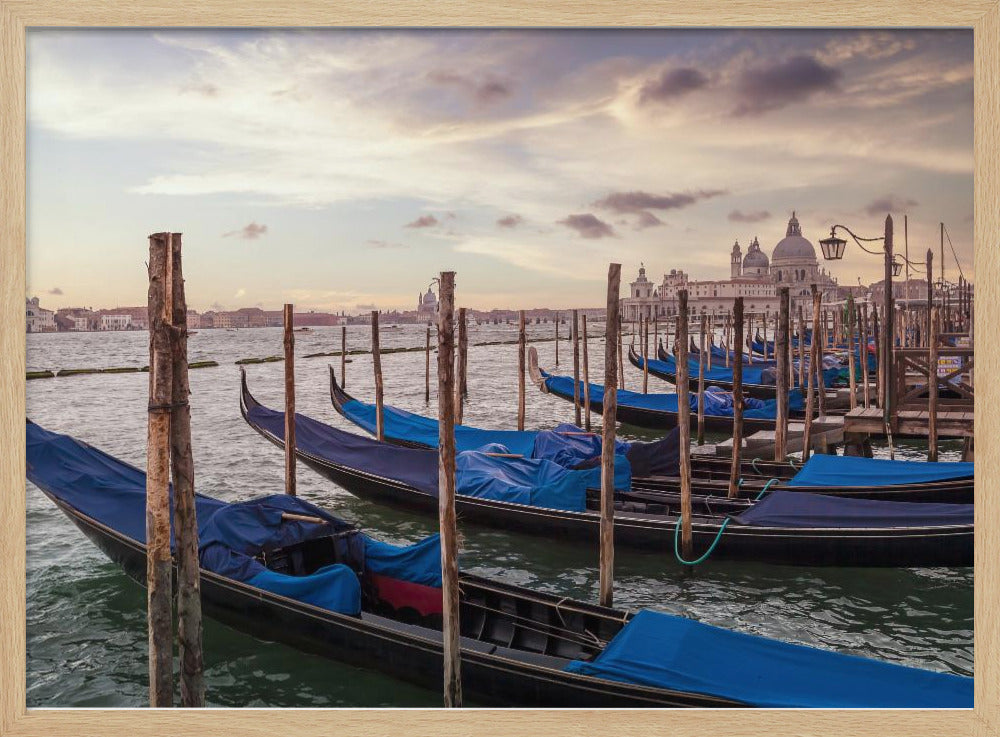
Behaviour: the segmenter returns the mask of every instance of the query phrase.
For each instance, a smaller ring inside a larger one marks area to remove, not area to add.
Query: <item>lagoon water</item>
[[[940,671],[973,674],[973,569],[826,569],[708,561],[688,576],[670,557],[622,550],[616,553],[615,605],[632,610],[652,607],[734,629]],[[27,698],[29,707],[126,707],[147,705],[145,592],[99,552],[30,482],[27,491]],[[440,706],[439,684],[416,687],[381,675],[376,669],[354,668],[251,637],[206,619],[204,635],[208,703],[214,706]],[[239,358],[282,354],[282,331],[277,328],[201,331],[190,337],[189,360],[217,360],[220,366],[191,371],[193,439],[198,492],[233,501],[283,490],[283,453],[252,431],[239,415]],[[47,429],[72,435],[144,468],[148,373],[75,376],[27,382],[27,415]],[[463,568],[512,583],[597,601],[597,550],[464,524]],[[466,424],[495,428],[516,427],[517,345],[473,346],[477,343],[516,340],[516,325],[471,325]],[[147,365],[148,334],[136,333],[29,334],[28,370]],[[363,502],[299,464],[298,494],[390,542],[411,542],[435,531],[436,519]],[[337,416],[329,400],[327,365],[340,369],[340,358],[303,358],[307,354],[340,349],[340,327],[296,332],[297,410],[341,428],[360,432]],[[383,356],[386,402],[418,413],[436,413],[436,381],[433,374],[430,406],[424,403],[424,353],[414,352]],[[528,382],[526,427],[549,427],[572,419],[572,405],[539,392]],[[266,405],[280,409],[283,399],[283,363],[247,366],[251,391]],[[370,355],[358,355],[347,366],[346,389],[369,402],[375,394]],[[424,346],[425,326],[382,326],[382,347]],[[370,328],[348,327],[348,349],[369,349]],[[542,367],[554,369],[554,342],[537,343]],[[571,345],[561,342],[559,373],[571,373]],[[920,443],[899,447],[897,457],[925,458]],[[594,339],[589,347],[593,365],[603,366],[603,344]],[[529,337],[552,337],[552,323],[529,326]],[[626,363],[626,389],[641,386],[641,374]],[[623,425],[622,436],[647,440],[656,434]],[[650,376],[650,391],[671,391],[671,386]],[[948,446],[943,459],[957,460],[958,447]]]

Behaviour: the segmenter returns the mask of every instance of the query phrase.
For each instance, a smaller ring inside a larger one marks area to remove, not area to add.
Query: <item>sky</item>
[[[939,257],[939,221],[946,225],[946,277],[959,276],[952,245],[966,277],[973,278],[973,32],[960,30],[843,31],[825,30],[84,30],[30,29],[27,38],[28,182],[28,289],[45,307],[145,305],[149,233],[182,231],[188,304],[199,310],[295,304],[297,310],[410,309],[440,270],[455,270],[457,304],[474,308],[590,307],[604,305],[608,262],[623,264],[623,295],[642,262],[654,281],[673,268],[699,279],[728,278],[731,244],[757,238],[769,256],[795,210],[805,236],[817,245],[835,222],[867,237],[881,235],[886,213],[894,217],[896,249],[903,250],[905,215],[912,261],[932,247]],[[824,263],[843,285],[881,279],[882,261],[850,244],[843,261]]]

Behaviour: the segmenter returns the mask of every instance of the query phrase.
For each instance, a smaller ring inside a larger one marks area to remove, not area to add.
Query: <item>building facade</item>
[[[120,331],[130,329],[132,324],[132,315],[127,313],[122,314],[101,314],[100,331]]]
[[[41,308],[37,296],[26,300],[26,332],[30,333],[49,332],[55,332],[57,329],[54,317],[54,311]]]
[[[811,308],[811,285],[816,284],[825,301],[836,299],[838,284],[818,263],[815,246],[802,235],[800,224],[794,212],[787,225],[785,237],[777,242],[769,259],[756,236],[751,240],[745,256],[737,240],[730,251],[731,270],[729,280],[692,281],[684,271],[674,269],[664,275],[658,286],[648,279],[643,263],[635,281],[631,282],[629,296],[621,300],[621,315],[626,320],[672,316],[677,313],[678,291],[687,289],[690,314],[724,315],[732,310],[736,297],[743,297],[745,311],[749,313],[777,312],[778,308],[778,288],[789,287],[793,312],[799,306]]]

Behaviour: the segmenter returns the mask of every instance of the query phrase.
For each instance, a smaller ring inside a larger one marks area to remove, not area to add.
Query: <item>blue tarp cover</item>
[[[673,413],[677,412],[677,395],[673,393],[665,394],[645,394],[619,389],[617,393],[617,401],[619,406]],[[748,397],[745,401],[744,417],[750,419],[776,419],[776,400],[761,400]],[[706,396],[705,416],[733,417],[732,402],[724,400],[724,392],[714,392],[712,397]],[[571,377],[554,376],[542,371],[547,389],[551,392],[567,398],[573,398],[573,381]],[[590,384],[590,398],[592,402],[602,403],[604,389],[602,385]],[[797,392],[790,393],[790,410],[795,411],[802,409],[803,405],[801,394]],[[691,392],[689,400],[693,411],[697,411],[697,392]]]
[[[740,524],[768,527],[816,528],[841,528],[932,527],[954,525],[973,525],[973,504],[920,503],[857,499],[787,491],[776,491],[769,494],[745,511],[732,517],[733,521]]]
[[[458,452],[479,450],[489,445],[502,445],[510,453],[538,459],[547,459],[567,468],[572,468],[589,459],[601,455],[601,435],[583,433],[579,427],[571,424],[561,424],[549,431],[488,430],[464,425],[455,425],[456,448]],[[419,443],[435,449],[439,444],[439,420],[386,405],[383,409],[385,437]],[[376,431],[376,406],[353,399],[342,404],[342,411],[347,419],[374,435]],[[616,455],[625,455],[632,444],[616,439]]]
[[[973,707],[973,679],[904,666],[784,642],[707,625],[685,618],[642,609],[592,662],[573,661],[565,670],[606,679],[721,697],[760,707],[823,708],[967,708]]]
[[[973,478],[973,462],[932,462],[878,459],[850,456],[814,454],[796,475],[788,482],[787,486],[882,486],[923,483]]]
[[[279,494],[231,504],[196,494],[196,509],[199,525],[199,557],[202,568],[256,587],[334,611],[351,614],[360,612],[360,586],[356,575],[347,565],[331,564],[307,576],[290,576],[268,569],[253,557],[262,552],[349,529],[353,526],[300,498]],[[52,433],[29,421],[27,425],[27,477],[32,483],[85,515],[141,543],[145,543],[146,473],[67,435]],[[355,536],[362,544],[359,552],[367,570],[426,585],[440,585],[440,546],[437,534],[411,546],[396,546],[373,540],[360,533]],[[284,512],[322,518],[327,524],[281,519]]]
[[[756,359],[751,363],[745,355],[742,374],[744,384],[765,385],[774,385],[775,381],[771,376],[776,364],[774,360],[764,361]],[[733,367],[715,365],[710,369],[706,366],[704,374],[706,382],[717,382],[731,384],[733,380]],[[841,377],[842,369],[837,358],[830,356],[823,358],[825,386],[831,386]],[[651,371],[675,376],[677,369],[676,358],[668,355],[659,360],[651,358],[647,359]],[[689,358],[689,375],[697,378],[699,370],[697,358]],[[789,395],[800,395],[799,390],[793,390]],[[641,367],[643,359],[640,355],[639,362]],[[794,365],[797,371],[798,362],[794,361]]]
[[[593,471],[572,471],[545,460],[490,457],[478,451],[465,451],[456,458],[456,494],[580,512],[585,508],[585,492],[588,487],[600,487],[599,476],[595,486]],[[434,496],[438,494],[438,454],[436,450],[414,449],[390,445],[339,430],[296,413],[296,443],[300,450],[331,462],[404,483]],[[247,408],[248,419],[280,439],[284,438],[284,414],[258,404]],[[616,459],[616,482],[626,488],[631,479],[627,459],[619,455]],[[483,446],[490,452],[508,453],[509,449],[496,443]]]
[[[390,406],[383,406],[384,429],[386,437],[414,442],[433,448],[438,447],[439,425],[437,419],[426,417]],[[531,457],[536,431],[485,430],[463,425],[456,425],[455,429],[456,451],[474,450],[490,443],[498,443],[505,446],[513,453]],[[355,400],[343,403],[342,410],[348,419],[373,435],[376,431],[376,409],[374,405]]]

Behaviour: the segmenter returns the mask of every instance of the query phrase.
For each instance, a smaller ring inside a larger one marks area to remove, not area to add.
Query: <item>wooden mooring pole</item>
[[[644,316],[640,318],[640,335],[639,335],[643,360],[643,383],[642,388],[643,394],[648,394],[648,318]]]
[[[375,387],[376,423],[376,437],[380,442],[384,441],[384,410],[383,379],[381,362],[379,328],[379,313],[376,309],[371,314],[371,345]]]
[[[427,325],[426,332],[425,355],[425,402],[429,404],[430,398],[430,366],[431,344],[431,327]]]
[[[623,335],[621,327],[622,323],[619,317],[618,326],[618,345],[617,356],[620,379],[619,388],[626,389],[623,357]]]
[[[554,336],[555,340],[555,365],[558,366],[559,364],[559,328],[560,316],[557,311],[555,314],[555,324],[554,328],[555,332]]]
[[[172,321],[172,282],[172,261],[169,243],[171,234],[159,233],[149,236],[148,295],[149,344],[150,364],[147,441],[146,513],[147,565],[147,600],[149,667],[149,698],[151,707],[171,707],[173,699],[172,656],[172,566],[170,544],[170,423],[172,399],[172,365],[170,333]]]
[[[931,329],[928,338],[928,461],[938,461],[938,439],[937,420],[939,385],[937,380],[938,350],[938,337],[941,327],[940,309],[936,306],[931,308],[930,318]]]
[[[341,335],[341,387],[346,387],[346,358],[347,356],[346,341],[347,326],[342,326]]]
[[[700,446],[704,445],[705,437],[705,373],[706,351],[707,319],[706,315],[702,313],[700,327],[700,336],[698,374],[698,390],[697,429],[697,445]]]
[[[294,348],[293,309],[293,304],[283,304],[283,316],[284,334],[283,339],[284,357],[285,401],[284,428],[285,450],[285,493],[292,496],[296,496],[296,457],[295,452],[296,442],[295,403]]]
[[[790,325],[789,314],[789,287],[780,287],[779,292],[779,307],[778,324],[775,336],[776,380],[776,397],[777,401],[776,414],[774,461],[784,461],[787,451],[787,439],[789,404],[789,367],[787,358],[788,350]]]
[[[734,344],[740,348],[733,355],[733,437],[733,441],[728,496],[733,499],[738,495],[741,470],[741,458],[743,434],[743,408],[744,404],[742,384],[743,370],[743,354],[742,349],[744,316],[743,318],[744,302],[743,297],[737,297],[734,302],[733,324],[735,333],[734,338]]]
[[[526,368],[526,343],[525,310],[519,311],[518,336],[518,398],[517,427],[519,431],[524,431],[525,427],[526,407],[526,382],[525,378]]]
[[[812,425],[815,403],[816,377],[823,377],[821,372],[817,373],[816,367],[820,360],[820,341],[821,337],[819,328],[820,296],[816,285],[812,284],[811,288],[813,307],[812,338],[810,344],[809,370],[807,372],[807,388],[804,424],[802,458],[803,462],[807,461],[811,455],[812,431]]]
[[[572,312],[572,317],[571,336],[573,348],[574,407],[575,424],[579,427],[582,423],[581,419],[580,364],[579,337],[578,326],[578,310],[574,309]]]
[[[691,450],[689,386],[689,367],[688,354],[689,344],[688,327],[689,323],[688,300],[688,290],[678,290],[678,322],[677,326],[678,340],[677,373],[678,422],[680,445],[681,532],[681,545],[682,557],[687,560],[691,560],[693,547],[692,532],[691,463],[690,454]]]
[[[190,391],[188,370],[187,329],[187,310],[182,264],[181,233],[174,233],[168,240],[172,265],[172,395],[170,421],[171,464],[174,495],[174,530],[177,566],[178,651],[180,666],[180,685],[181,705],[188,708],[205,706],[205,690],[202,639],[202,608],[201,603],[198,526],[195,504],[194,465],[191,440]]]
[[[601,506],[599,570],[599,602],[602,606],[611,607],[613,603],[614,544],[615,450],[617,397],[616,387],[617,361],[621,345],[618,309],[621,265],[613,263],[609,265],[607,290],[604,389],[604,398],[602,404]]]
[[[581,315],[582,325],[583,384],[584,426],[587,432],[591,432],[591,413],[590,400],[589,367],[587,315]]]
[[[857,402],[856,368],[860,361],[855,361],[855,346],[860,344],[855,337],[855,307],[853,295],[848,294],[846,305],[846,326],[842,322],[842,330],[846,327],[846,340],[848,348],[849,388],[850,394],[848,407],[852,410],[856,408]],[[858,354],[860,359],[861,353],[859,349]]]
[[[458,311],[458,338],[456,362],[457,369],[456,392],[456,409],[455,416],[456,424],[462,425],[464,417],[464,399],[467,394],[466,376],[467,360],[466,308],[462,307]],[[523,327],[523,310],[521,323]]]
[[[861,345],[859,349],[859,355],[862,366],[861,373],[864,381],[863,386],[863,403],[865,408],[870,408],[870,375],[868,367],[869,363],[868,358],[868,304],[864,303],[857,315]]]
[[[440,272],[438,328],[439,479],[439,522],[441,545],[443,616],[444,706],[448,708],[462,707],[462,699],[460,632],[457,522],[455,504],[455,436],[454,286],[455,272]]]
[[[800,390],[804,388],[806,383],[805,354],[805,342],[806,338],[804,317],[802,304],[798,304],[798,357],[799,361],[798,368],[798,385]]]

